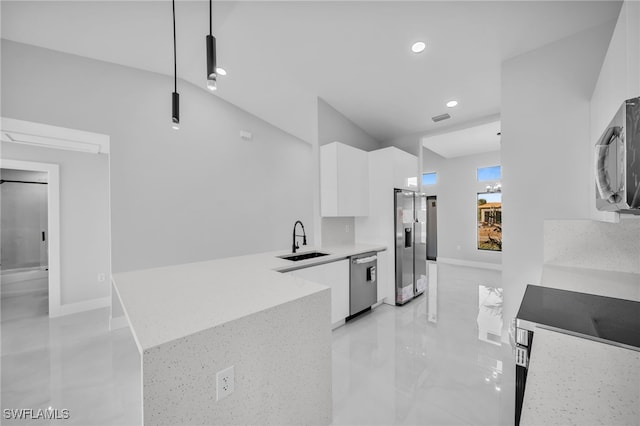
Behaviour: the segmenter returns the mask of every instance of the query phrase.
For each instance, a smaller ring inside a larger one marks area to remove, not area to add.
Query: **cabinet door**
[[[321,216],[328,217],[363,216],[368,215],[369,201],[369,183],[368,160],[367,152],[338,142],[334,142],[320,147],[321,201]]]
[[[324,285],[331,288],[331,306],[332,310],[331,317],[332,325],[345,319],[349,314],[349,260],[343,260],[292,271],[289,274]]]
[[[418,189],[418,158],[415,156],[398,149],[394,149],[392,153],[393,157],[394,187],[401,189],[407,189],[415,191]]]
[[[340,216],[368,216],[369,190],[368,156],[366,152],[346,145],[340,144],[338,148],[338,212]]]

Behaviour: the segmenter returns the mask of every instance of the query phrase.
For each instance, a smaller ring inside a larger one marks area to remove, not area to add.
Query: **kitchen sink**
[[[310,252],[309,252],[298,254],[294,254],[283,256],[277,256],[279,257],[286,260],[295,261],[299,261],[314,258],[328,255],[328,253],[325,253],[314,251]]]

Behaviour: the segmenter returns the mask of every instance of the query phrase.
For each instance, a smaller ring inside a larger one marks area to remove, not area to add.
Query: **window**
[[[502,193],[477,193],[477,250],[502,251],[502,222],[501,199]]]
[[[429,173],[424,173],[422,176],[422,182],[423,186],[428,185],[433,185],[437,184],[437,174],[436,172],[433,172]]]
[[[501,167],[499,164],[498,166],[486,167],[477,169],[477,179],[479,182],[501,180]]]

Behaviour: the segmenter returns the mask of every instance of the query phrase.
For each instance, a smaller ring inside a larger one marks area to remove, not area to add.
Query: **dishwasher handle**
[[[372,255],[367,257],[361,258],[352,259],[352,263],[355,264],[361,264],[370,263],[377,260],[377,256],[376,255]]]

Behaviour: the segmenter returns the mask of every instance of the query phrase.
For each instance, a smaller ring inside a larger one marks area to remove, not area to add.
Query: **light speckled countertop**
[[[271,252],[114,274],[113,278],[114,286],[122,304],[140,352],[163,343],[232,321],[312,294],[328,288],[281,272],[336,261],[354,255],[369,252],[387,250],[383,245],[346,245],[317,249],[330,255],[296,262],[278,258],[291,253],[284,251]],[[304,246],[298,253],[314,250]]]
[[[520,425],[640,425],[640,352],[548,330],[538,327],[535,332],[526,385]]]

